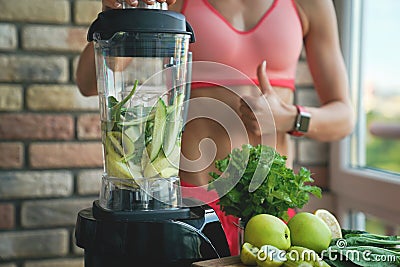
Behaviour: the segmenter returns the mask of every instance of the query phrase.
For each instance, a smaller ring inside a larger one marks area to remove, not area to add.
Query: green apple
[[[320,253],[328,248],[330,244],[332,238],[332,234],[330,229],[324,221],[317,216],[311,213],[307,212],[299,212],[289,220],[288,225],[290,230],[291,238],[291,244],[294,246],[301,246],[313,250],[318,253]]]
[[[290,235],[290,231],[287,225],[279,218],[275,216],[268,214],[259,214],[252,217],[247,223],[245,227],[244,234],[244,242],[247,242],[259,248],[265,245],[271,245],[279,249],[283,250],[287,250],[291,245]]]

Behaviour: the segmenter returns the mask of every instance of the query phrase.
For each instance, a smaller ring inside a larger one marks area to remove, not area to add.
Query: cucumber
[[[173,151],[167,156],[166,157],[171,166],[177,169],[179,168],[180,157],[181,147],[180,143],[177,143],[174,147]]]
[[[109,176],[123,178],[132,178],[132,176],[126,163],[123,162],[123,158],[119,153],[115,151],[113,146],[110,142],[106,142],[106,152],[105,159],[106,171]]]
[[[121,162],[123,161],[114,160],[110,157],[108,157],[106,158],[107,164],[106,162],[107,169],[107,173],[109,176],[121,178],[134,178],[132,173],[126,163]]]
[[[133,164],[128,164],[129,166],[129,170],[132,176],[137,179],[142,178],[143,174],[142,176],[141,168],[140,166]]]
[[[170,167],[168,167],[160,171],[160,175],[162,178],[166,178],[178,176],[178,169],[176,168]]]
[[[107,152],[114,152],[119,155],[122,156],[123,156],[124,150],[121,144],[121,136],[122,136],[120,132],[112,131],[110,132],[108,132],[107,135],[105,142],[106,142],[106,146]]]
[[[180,146],[177,142],[179,142],[178,138],[181,133],[182,129],[182,107],[184,99],[184,94],[180,94],[175,97],[173,107],[169,113],[167,117],[167,125],[166,129],[163,142],[163,148],[164,154],[168,157],[173,151],[177,145]]]
[[[151,162],[156,159],[161,149],[163,141],[164,134],[164,130],[166,121],[167,114],[166,110],[166,106],[164,102],[160,97],[158,101],[157,101],[155,113],[154,124],[152,135],[151,145],[148,148],[149,157]]]
[[[142,170],[144,170],[147,165],[149,162],[150,161],[148,153],[146,149],[144,149],[142,153],[142,155],[140,165]],[[145,177],[147,177],[146,175]]]
[[[141,124],[147,121],[153,120],[155,116],[155,114],[154,113],[150,113],[150,114],[144,117],[139,117],[134,119],[123,121],[125,122],[120,122],[119,125],[127,127],[128,126],[133,126]]]
[[[123,178],[133,178],[129,168],[127,164],[124,159],[125,159],[125,152],[133,153],[134,149],[134,145],[132,141],[126,136],[121,134],[121,132],[108,132],[105,142],[105,159],[106,171],[109,176]]]
[[[156,177],[158,174],[158,172],[155,168],[151,162],[148,162],[143,171],[143,173],[144,177],[149,178]]]
[[[129,157],[134,153],[135,149],[135,145],[131,138],[125,134],[122,134],[122,140],[121,140],[123,148],[124,156],[125,157]]]
[[[148,162],[145,168],[144,169],[144,176],[147,177],[155,177],[159,175],[159,176],[163,178],[167,178],[173,176],[177,176],[178,174],[178,169],[174,167],[166,157],[160,153],[160,156],[156,158],[153,162]]]
[[[131,155],[134,151],[135,147],[134,143],[130,137],[125,134],[122,134],[121,132],[113,131],[112,131],[107,133],[106,145],[106,149],[109,150],[113,150],[113,151],[121,156],[127,156]]]
[[[140,132],[140,128],[136,126],[130,126],[132,127],[124,128],[124,133],[132,142],[136,142],[139,138],[141,133]]]

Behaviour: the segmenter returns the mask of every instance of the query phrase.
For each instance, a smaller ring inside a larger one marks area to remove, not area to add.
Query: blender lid
[[[91,24],[88,32],[87,39],[90,42],[94,40],[94,34],[104,40],[111,38],[116,32],[135,32],[158,33],[186,34],[190,35],[190,41],[191,43],[195,41],[193,29],[182,14],[173,11],[138,8],[131,8],[127,9],[112,9],[99,13],[97,19]]]

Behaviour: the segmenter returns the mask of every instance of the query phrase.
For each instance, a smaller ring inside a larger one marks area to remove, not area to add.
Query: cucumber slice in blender
[[[135,145],[131,138],[125,134],[122,134],[122,143],[124,155],[124,157],[128,157],[132,155],[134,153],[135,149]]]
[[[142,178],[143,174],[142,176],[141,168],[140,166],[133,164],[129,164],[129,163],[128,161],[129,169],[129,170],[133,178],[137,179]]]
[[[121,156],[123,156],[124,152],[124,150],[121,144],[121,134],[120,132],[112,131],[110,132],[108,132],[106,136],[106,145],[107,153],[109,152],[113,152],[120,155]]]
[[[172,153],[177,145],[177,141],[182,129],[182,107],[184,99],[184,94],[180,94],[175,97],[173,107],[168,115],[167,120],[167,124],[165,128],[165,134],[163,142],[163,150],[165,155],[168,156]]]
[[[123,157],[118,153],[114,150],[114,146],[110,142],[106,142],[106,154],[105,159],[106,171],[109,176],[123,178],[132,178],[132,174],[131,174],[127,165],[124,161],[123,163]]]
[[[160,97],[158,101],[157,101],[154,121],[154,125],[152,135],[151,145],[148,147],[148,151],[150,160],[151,161],[155,160],[161,149],[163,141],[165,124],[166,124],[166,118],[167,114],[166,110],[166,106],[164,102]]]
[[[167,156],[166,157],[171,167],[178,169],[179,167],[180,157],[181,147],[179,142],[177,141],[176,140],[176,144],[173,149],[171,153]]]
[[[162,178],[166,178],[178,176],[178,170],[177,168],[169,167],[167,168],[166,168],[162,170],[161,169],[160,175]]]
[[[134,118],[136,119],[127,120],[123,122],[122,122],[118,124],[126,127],[129,126],[133,126],[138,125],[150,120],[154,119],[155,115],[154,113],[150,113],[150,114],[144,117]]]
[[[122,156],[126,156],[130,155],[134,152],[135,148],[134,142],[132,140],[129,136],[124,133],[119,132],[115,131],[112,131],[107,133],[107,137],[106,141],[109,145],[106,146],[107,149],[113,150],[118,154]]]
[[[149,178],[156,177],[158,175],[158,171],[155,168],[151,162],[148,162],[143,171],[144,177]]]
[[[124,129],[124,133],[127,137],[131,139],[132,142],[136,142],[139,138],[141,134],[140,132],[140,128],[137,126],[133,126],[125,128]]]
[[[145,168],[144,169],[144,176],[147,177],[155,177],[159,175],[159,176],[163,178],[167,178],[173,176],[177,176],[178,174],[178,169],[171,165],[170,161],[161,153],[160,152],[160,156],[156,158],[153,162],[148,162]]]
[[[115,160],[111,157],[107,157],[107,161],[106,163],[107,169],[107,173],[109,176],[121,178],[133,178],[133,175],[130,170],[126,163],[125,163],[121,161]]]
[[[124,178],[133,178],[136,176],[140,176],[136,173],[131,171],[126,161],[127,158],[134,153],[135,149],[135,145],[131,138],[124,133],[116,131],[111,131],[106,134],[105,146],[106,162],[106,166],[108,175],[115,177]]]
[[[149,162],[150,161],[148,153],[146,149],[144,149],[142,153],[141,162],[140,162],[142,170],[144,170]]]

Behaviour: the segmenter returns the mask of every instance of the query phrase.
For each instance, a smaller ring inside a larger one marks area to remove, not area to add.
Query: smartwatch
[[[304,107],[299,105],[295,105],[297,109],[297,114],[293,130],[289,131],[288,133],[293,136],[300,137],[304,135],[308,130],[311,117],[311,114],[307,112],[305,108]]]

